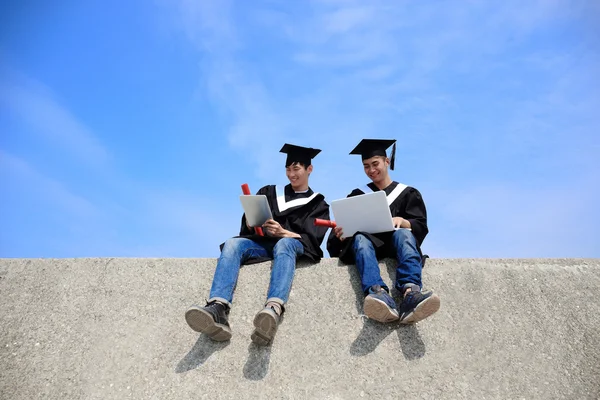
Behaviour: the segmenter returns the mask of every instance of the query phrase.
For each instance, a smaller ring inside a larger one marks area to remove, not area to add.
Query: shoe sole
[[[251,336],[251,341],[258,345],[265,346],[269,344],[273,339],[275,335],[277,328],[277,322],[274,316],[267,312],[261,311],[256,315],[254,319],[254,323],[255,329]]]
[[[408,314],[405,318],[400,321],[403,324],[413,324],[418,322],[432,315],[438,311],[441,303],[440,299],[437,295],[433,294],[433,295],[416,306],[412,313]]]
[[[191,328],[195,331],[206,334],[208,336],[213,340],[218,341],[226,341],[230,339],[232,335],[231,330],[228,326],[216,323],[213,318],[212,315],[201,308],[191,308],[186,312],[185,317],[186,321]]]
[[[371,319],[384,323],[397,321],[400,318],[397,312],[395,313],[382,301],[370,296],[367,296],[364,302],[363,309],[366,316]]]

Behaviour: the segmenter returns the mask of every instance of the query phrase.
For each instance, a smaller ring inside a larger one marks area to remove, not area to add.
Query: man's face
[[[298,163],[294,163],[287,167],[286,168],[286,175],[291,185],[294,190],[305,190],[308,185],[308,180],[309,176],[313,169],[312,165],[306,167]]]
[[[368,159],[363,160],[363,164],[364,170],[367,176],[375,183],[385,180],[387,178],[388,174],[389,159],[385,157],[381,156],[375,156]]]

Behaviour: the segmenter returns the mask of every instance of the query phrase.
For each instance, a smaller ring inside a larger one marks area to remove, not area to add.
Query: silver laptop
[[[342,227],[343,231],[344,237],[352,237],[356,232],[377,233],[386,232],[395,230],[386,195],[384,191],[375,192],[343,199],[332,201],[331,207],[335,220],[337,226]]]
[[[272,214],[266,197],[265,195],[240,195],[240,200],[245,213],[248,224],[253,227],[262,226],[267,220],[272,218]]]

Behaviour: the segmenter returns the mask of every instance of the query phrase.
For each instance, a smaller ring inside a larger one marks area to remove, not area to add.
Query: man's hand
[[[280,238],[286,237],[295,238],[301,238],[300,235],[285,229],[276,221],[272,219],[268,219],[263,225],[263,228],[269,236]]]
[[[343,237],[343,232],[342,227],[338,226],[332,230],[334,234],[339,240],[344,240],[348,238]]]
[[[409,221],[400,217],[395,217],[392,219],[395,228],[406,228],[410,229],[411,227],[411,225]]]

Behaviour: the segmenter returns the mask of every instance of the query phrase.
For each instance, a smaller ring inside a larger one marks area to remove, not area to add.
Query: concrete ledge
[[[203,303],[208,294],[216,261],[212,259],[54,259],[36,260],[0,259],[0,399],[64,399],[315,398],[320,399],[389,398],[457,399],[464,398],[509,399],[600,399],[600,259],[499,260],[429,260],[424,272],[425,285],[440,294],[443,303],[439,314],[413,327],[379,324],[362,318],[362,298],[354,266],[340,265],[337,259],[326,259],[317,265],[299,265],[286,316],[272,347],[256,348],[250,341],[253,315],[261,308],[266,295],[270,262],[242,268],[231,315],[233,338],[229,343],[214,343],[190,330],[182,317],[190,303]],[[384,279],[389,282],[394,265],[381,263]]]

